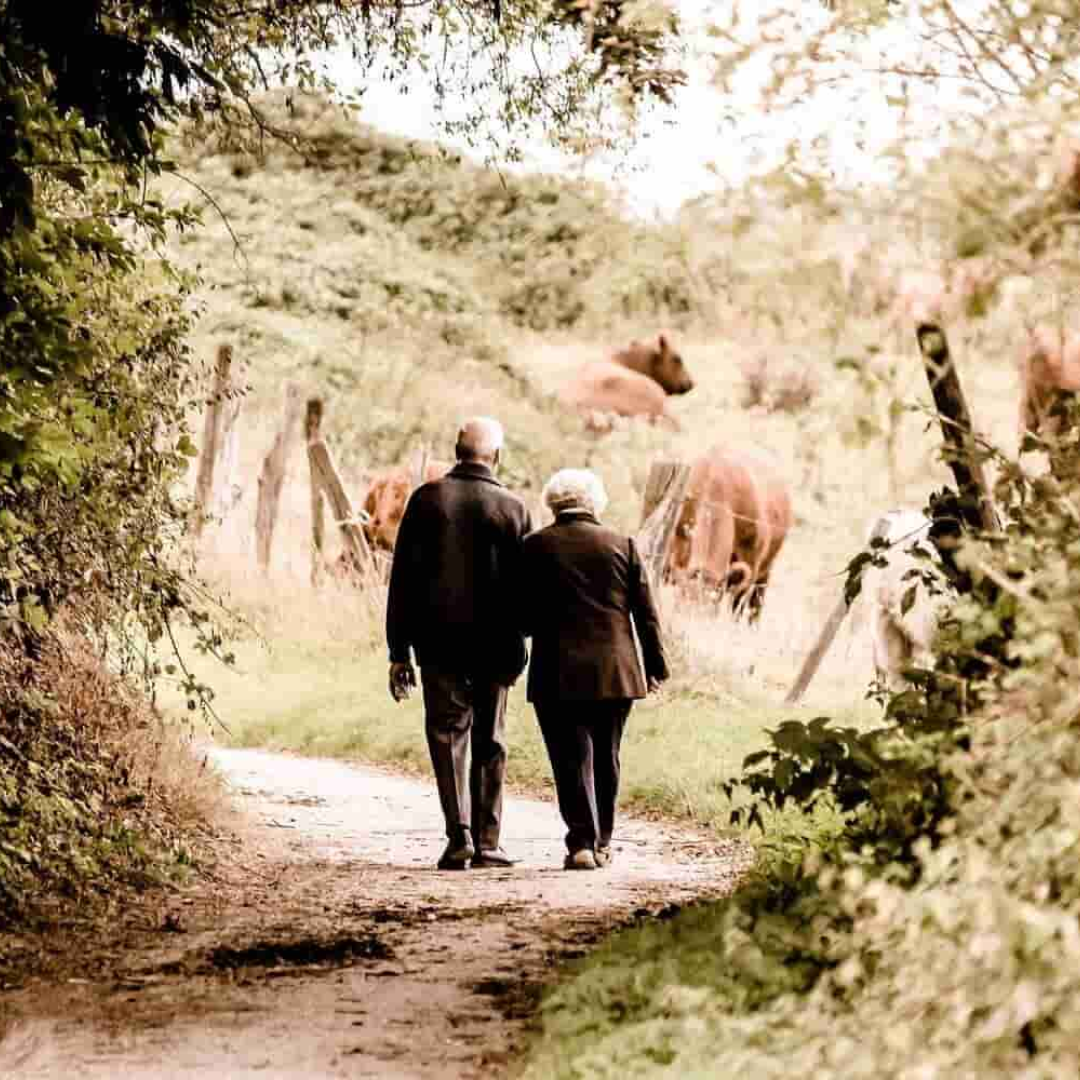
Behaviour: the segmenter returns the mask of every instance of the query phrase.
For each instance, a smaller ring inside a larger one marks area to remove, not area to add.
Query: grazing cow
[[[928,534],[932,523],[923,513],[913,510],[893,510],[884,515],[885,527],[878,535],[891,546],[881,552],[888,560],[884,568],[867,564],[863,571],[860,598],[869,617],[874,666],[877,676],[893,690],[902,689],[906,684],[904,673],[909,667],[928,668],[933,665],[932,646],[939,622],[942,596],[931,596],[926,586],[919,581],[910,608],[904,612],[904,597],[916,583],[908,574],[912,571],[926,572],[929,564],[915,558],[910,549],[917,544],[931,550]],[[872,528],[867,534],[867,544],[873,532]]]
[[[644,417],[655,423],[663,423],[678,431],[679,423],[667,411],[667,396],[689,392],[695,386],[681,357],[671,346],[666,336],[661,334],[654,345],[635,341],[608,360],[589,362],[579,370],[560,396],[565,402],[588,416],[588,426],[594,431],[608,431],[612,428],[608,416]]]
[[[940,322],[963,315],[969,317],[984,314],[987,303],[996,289],[998,273],[988,259],[974,257],[959,261],[948,268],[937,270],[904,270],[896,277],[889,321],[896,327],[910,328],[921,322]]]
[[[743,449],[731,450],[716,446],[692,463],[686,497],[679,514],[664,576],[683,585],[696,585],[727,594],[737,616],[746,611],[752,623],[759,617],[773,562],[782,546],[793,519],[790,495],[771,462],[757,453]]]
[[[1027,431],[1036,434],[1055,435],[1060,422],[1050,415],[1056,400],[1063,394],[1072,394],[1080,390],[1080,334],[1062,329],[1040,326],[1030,331],[1020,361],[1021,398],[1019,423],[1021,440]]]
[[[366,495],[363,508],[368,520],[362,526],[369,545],[373,551],[393,551],[404,510],[412,489],[412,467],[408,465],[398,465],[379,473],[374,479]],[[452,463],[432,459],[427,461],[424,472],[423,481],[441,478],[452,468]]]

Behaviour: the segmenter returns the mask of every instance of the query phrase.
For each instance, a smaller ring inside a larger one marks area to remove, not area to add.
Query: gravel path
[[[243,819],[209,882],[205,880],[105,930],[63,978],[38,979],[0,990],[0,1017],[8,1033],[0,1044],[0,1075],[30,1078],[165,1078],[490,1077],[506,1072],[557,960],[576,956],[614,927],[688,901],[728,892],[747,858],[746,848],[666,825],[622,819],[616,832],[613,866],[599,872],[563,872],[562,825],[552,804],[517,797],[507,801],[503,844],[524,861],[513,869],[441,873],[433,868],[444,841],[435,785],[368,768],[260,751],[213,749],[210,754],[236,793]]]

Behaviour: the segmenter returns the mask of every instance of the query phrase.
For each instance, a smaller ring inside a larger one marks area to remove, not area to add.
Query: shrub
[[[52,629],[44,636],[36,662],[8,645],[0,649],[0,917],[8,921],[45,913],[57,898],[87,903],[123,888],[142,887],[183,873],[199,855],[199,830],[223,812],[224,792],[215,773],[197,760],[188,737],[150,708],[140,681],[109,671],[86,633],[75,626],[69,612],[65,627]]]

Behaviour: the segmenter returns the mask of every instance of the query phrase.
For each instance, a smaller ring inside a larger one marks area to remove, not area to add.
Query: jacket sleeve
[[[386,634],[390,662],[409,662],[413,636],[413,591],[417,586],[417,568],[421,560],[419,548],[423,535],[418,522],[419,504],[414,497],[410,497],[402,517],[393,553],[386,609]]]
[[[509,552],[508,563],[508,596],[512,598],[511,604],[514,615],[515,628],[526,638],[532,635],[532,591],[529,587],[528,574],[526,568],[526,557],[525,539],[535,528],[528,507],[522,504],[520,514],[514,522],[516,532]]]
[[[523,539],[518,544],[514,565],[511,594],[514,598],[514,609],[516,613],[516,625],[519,632],[525,637],[531,637],[533,633],[535,600],[533,590],[530,586],[529,561],[528,548]]]
[[[641,646],[646,677],[660,681],[666,680],[670,674],[663,644],[659,617],[647,574],[632,537],[629,542],[630,576],[630,599],[631,613]]]

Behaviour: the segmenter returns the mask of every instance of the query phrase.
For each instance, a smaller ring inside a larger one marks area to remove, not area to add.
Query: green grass
[[[427,776],[431,773],[424,736],[422,700],[418,692],[404,704],[394,704],[386,689],[387,666],[381,651],[285,640],[269,645],[250,640],[236,645],[237,665],[230,670],[208,662],[196,665],[197,674],[212,683],[216,696],[213,704],[230,733],[226,738],[232,745],[258,747],[386,765]],[[765,746],[765,730],[790,715],[809,715],[808,709],[782,710],[763,699],[723,700],[718,693],[689,689],[677,679],[674,688],[635,704],[624,741],[622,807],[630,811],[691,821],[710,828],[725,829],[733,806],[720,785],[738,775],[744,755]],[[512,789],[534,794],[551,795],[551,773],[533,710],[526,702],[524,678],[511,690],[507,721],[510,755],[508,779]],[[858,706],[842,712],[837,719],[862,725],[870,721],[873,711]],[[178,698],[166,696],[165,701],[179,707]]]

